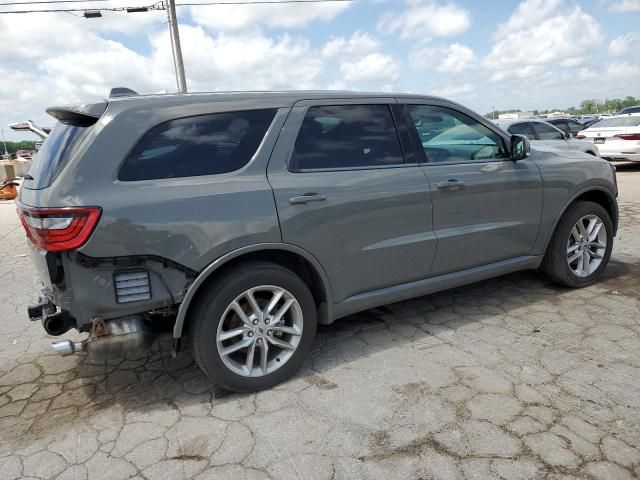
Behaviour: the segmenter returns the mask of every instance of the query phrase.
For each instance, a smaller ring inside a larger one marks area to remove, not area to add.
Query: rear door
[[[432,191],[433,225],[438,242],[431,275],[446,274],[530,254],[537,236],[542,209],[542,186],[541,175],[535,163],[530,159],[514,162],[509,158],[507,140],[494,125],[466,110],[445,102],[407,102],[404,111]]]
[[[294,106],[281,133],[268,167],[268,177],[273,189],[280,222],[283,241],[304,248],[320,261],[330,278],[334,301],[339,302],[356,294],[427,277],[435,252],[436,244],[432,224],[430,196],[425,175],[419,165],[406,162],[392,112],[393,99],[358,99],[352,100],[304,101]],[[405,128],[399,135],[407,135]]]

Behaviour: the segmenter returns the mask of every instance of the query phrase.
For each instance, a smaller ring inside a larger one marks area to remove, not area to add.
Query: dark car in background
[[[558,128],[564,132],[570,134],[574,137],[581,131],[588,127],[581,123],[576,120],[569,118],[545,118],[544,121]]]
[[[636,113],[640,113],[640,105],[635,105],[637,106],[628,107],[624,108],[617,113],[616,115],[620,115]]]

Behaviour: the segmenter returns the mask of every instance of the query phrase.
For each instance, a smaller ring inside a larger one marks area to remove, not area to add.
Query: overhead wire
[[[298,4],[339,3],[351,3],[359,0],[251,0],[247,1],[229,0],[220,0],[218,1],[188,2],[176,3],[176,6],[232,6],[257,5]],[[119,7],[114,6],[106,7],[95,7],[92,5],[88,5],[84,8],[54,8],[23,10],[10,10],[0,11],[0,14],[7,14],[30,13],[79,12],[89,10],[114,11],[123,11],[133,7]],[[111,2],[115,0],[29,0],[18,2],[0,2],[0,8],[4,7],[26,5],[26,6],[39,5],[75,4],[80,3],[90,4],[102,2]],[[149,6],[143,6],[152,10],[162,10],[165,6],[156,7],[154,3],[154,9]]]

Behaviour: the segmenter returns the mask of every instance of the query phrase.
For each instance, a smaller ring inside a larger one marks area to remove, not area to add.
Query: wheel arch
[[[615,194],[605,187],[601,186],[592,186],[584,189],[575,194],[567,204],[566,204],[557,217],[545,246],[545,253],[548,248],[549,244],[555,233],[559,223],[569,208],[576,203],[580,201],[590,201],[598,204],[605,208],[611,217],[614,227],[613,235],[615,236],[617,232],[619,217],[618,207]]]
[[[288,268],[301,277],[304,282],[308,285],[315,300],[318,312],[318,323],[323,324],[332,323],[332,294],[328,277],[322,266],[317,259],[304,249],[290,244],[278,243],[265,243],[240,248],[224,255],[207,266],[196,278],[188,288],[183,300],[179,307],[173,331],[174,349],[179,349],[179,341],[187,327],[189,310],[202,291],[202,287],[228,269],[239,264],[254,261],[268,261]]]

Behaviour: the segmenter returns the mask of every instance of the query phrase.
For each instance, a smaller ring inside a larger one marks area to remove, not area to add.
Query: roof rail
[[[122,97],[135,96],[139,95],[138,93],[128,88],[124,87],[115,87],[110,90],[109,98],[115,98]]]

